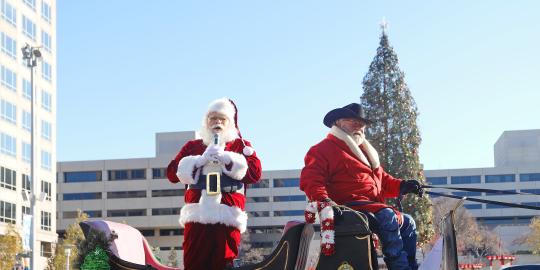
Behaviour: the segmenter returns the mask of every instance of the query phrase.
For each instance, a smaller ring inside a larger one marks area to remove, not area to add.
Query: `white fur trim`
[[[336,126],[333,126],[330,131],[330,133],[346,143],[346,144],[360,161],[374,169],[380,166],[379,156],[377,152],[365,138],[363,142],[360,146],[356,144],[349,134],[348,134],[340,128]],[[360,147],[367,152],[367,157],[360,149]]]
[[[203,189],[199,203],[189,203],[182,207],[180,214],[179,222],[182,227],[191,222],[205,224],[218,224],[218,223],[237,228],[242,233],[246,231],[247,225],[247,213],[235,206],[228,206],[220,203],[222,197],[221,194],[214,196],[208,196]]]
[[[371,163],[373,168],[377,168],[380,166],[380,162],[378,153],[374,147],[366,140],[365,139],[361,146],[360,147],[367,153],[368,159],[369,159]]]
[[[201,157],[200,155],[197,155],[193,156],[189,156],[183,157],[180,161],[178,166],[177,175],[181,183],[186,184],[196,184],[198,181],[199,176],[200,172],[201,171],[196,168],[196,164],[199,157]],[[197,171],[195,174],[195,178],[193,178],[193,173],[196,169]]]
[[[331,206],[327,206],[322,209],[321,210],[319,214],[320,216],[320,220],[322,221],[328,219],[334,220],[334,214],[333,210]]]
[[[233,127],[234,125],[235,127],[234,118],[236,112],[235,109],[233,105],[228,98],[221,98],[211,102],[208,108],[207,115],[211,112],[217,112],[226,115],[229,119],[229,121],[233,123]]]
[[[234,179],[238,180],[242,180],[246,174],[247,172],[248,166],[246,158],[242,155],[235,152],[225,151],[224,153],[230,157],[232,162],[231,170],[230,171],[224,166],[226,165],[222,165],[222,172]]]
[[[311,202],[308,202],[307,206],[306,204],[306,208],[305,210],[311,213],[316,213],[317,211],[317,202],[315,201]]]
[[[325,243],[329,243],[331,244],[335,243],[334,235],[334,231],[332,230],[323,230],[325,231],[321,231],[321,244]]]
[[[253,148],[249,146],[245,146],[243,149],[243,153],[245,156],[249,156],[253,155],[255,151],[254,148]]]

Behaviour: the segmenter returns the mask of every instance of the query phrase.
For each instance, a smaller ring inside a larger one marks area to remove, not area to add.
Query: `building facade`
[[[182,231],[178,224],[178,215],[183,204],[184,185],[180,184],[173,185],[166,180],[165,167],[185,142],[195,137],[195,132],[156,133],[156,157],[152,158],[62,162],[58,162],[58,229],[60,233],[75,221],[78,208],[84,211],[93,218],[124,222],[140,230],[152,246],[160,247],[162,258],[166,258],[171,249],[181,250]],[[248,227],[250,241],[253,247],[272,247],[280,238],[283,226],[290,220],[304,220],[304,211],[307,200],[305,194],[299,190],[299,180],[300,170],[264,171],[260,183],[248,186],[246,210],[249,216]],[[521,162],[515,166],[469,169],[435,170],[425,171],[428,181],[433,184],[450,186],[455,185],[520,191],[539,194],[540,186],[540,166],[532,166]],[[480,221],[491,226],[526,225],[535,214],[532,210],[510,209],[466,202],[465,206]],[[519,197],[512,195],[492,196],[484,194],[464,194],[453,192],[458,195],[476,196],[482,198],[534,204],[534,195]],[[499,141],[514,141],[522,131],[505,132]],[[496,153],[509,152],[508,144],[497,142]],[[533,138],[540,142],[540,130],[531,133]],[[530,149],[540,154],[540,145],[538,149]],[[512,155],[507,155],[501,159],[508,159]]]
[[[5,233],[7,224],[13,224],[21,233],[23,214],[31,214],[30,196],[23,196],[23,192],[29,195],[34,193],[38,199],[35,208],[35,244],[33,248],[36,254],[35,269],[43,269],[46,261],[46,256],[50,255],[52,243],[57,240],[56,227],[56,83],[56,0],[0,0],[0,138],[0,216],[0,234]],[[41,57],[36,63],[33,76],[33,89],[30,68],[26,67],[21,48],[27,45],[40,48]],[[30,167],[33,149],[34,155],[34,177],[32,177]],[[34,97],[34,114],[33,119],[31,113],[32,97]],[[34,145],[31,141],[32,129],[34,133]],[[38,196],[44,192],[44,197]]]

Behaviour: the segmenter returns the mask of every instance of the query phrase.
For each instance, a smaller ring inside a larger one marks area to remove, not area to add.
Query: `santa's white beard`
[[[221,131],[217,132],[219,135],[219,145],[225,145],[225,143],[232,141],[239,137],[236,128],[233,126],[229,125],[225,127],[223,127]],[[199,131],[199,135],[200,135],[205,145],[209,145],[214,143],[214,135],[217,133],[210,127],[209,127],[205,124],[203,124],[203,125]]]
[[[365,140],[365,134],[363,133],[355,133],[351,136],[353,140],[357,145],[361,145]]]

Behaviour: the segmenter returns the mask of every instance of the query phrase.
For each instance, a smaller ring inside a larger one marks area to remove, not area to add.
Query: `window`
[[[4,53],[13,59],[16,59],[17,55],[16,53],[17,51],[17,47],[15,39],[12,38],[6,34],[2,32],[1,35],[1,44],[2,52]]]
[[[50,171],[52,167],[52,160],[51,155],[49,152],[42,150],[41,153],[41,168],[45,169]]]
[[[91,200],[102,199],[102,193],[100,192],[88,192],[84,193],[64,193],[63,195],[63,199],[64,201],[75,200]]]
[[[120,217],[139,216],[146,216],[146,209],[131,209],[127,210],[108,210],[107,213],[107,217]]]
[[[254,203],[265,202],[269,202],[269,197],[267,196],[265,197],[246,197],[246,202],[249,203]]]
[[[540,173],[530,173],[528,174],[520,174],[520,181],[523,182],[536,181],[540,181]]]
[[[4,66],[1,66],[1,84],[7,88],[13,91],[16,91],[16,89],[17,83],[16,85],[17,78],[16,73]]]
[[[22,142],[22,160],[28,163],[30,163],[31,159],[31,144],[24,142]]]
[[[291,179],[274,179],[274,187],[299,187],[299,178],[293,178]]]
[[[23,109],[22,125],[23,129],[28,130],[26,131],[31,131],[32,123],[32,118],[31,113],[24,110]]]
[[[497,193],[490,193],[486,192],[486,196],[494,196],[509,195],[513,195],[513,194]],[[516,190],[503,190],[501,191],[512,192],[516,192]]]
[[[23,14],[23,34],[35,41],[36,32],[36,28],[35,23],[34,23],[29,19],[25,16]]]
[[[478,196],[482,196],[482,192],[453,192],[453,195],[463,197],[469,197]]]
[[[475,176],[452,176],[451,179],[451,184],[464,184],[479,183],[481,182],[479,174]]]
[[[41,136],[42,138],[50,141],[52,136],[51,134],[52,132],[52,125],[48,122],[44,120],[42,120],[41,123]]]
[[[507,208],[512,208],[509,206],[494,204],[486,204],[486,208],[489,209]]]
[[[48,91],[42,90],[42,97],[41,102],[42,108],[50,112],[52,111],[52,95],[47,92]]]
[[[22,81],[23,89],[22,93],[23,97],[29,100],[33,99],[32,98],[32,89],[30,81],[23,79]]]
[[[1,106],[1,118],[4,120],[13,124],[16,124],[17,118],[16,114],[17,108],[16,110],[16,105],[2,99],[0,103],[1,103],[0,108]]]
[[[87,214],[89,218],[101,218],[102,216],[102,211],[100,210],[84,210],[83,212]],[[74,219],[78,217],[78,211],[64,211],[63,214],[63,218],[65,219],[72,218]]]
[[[24,221],[24,216],[27,215],[31,215],[31,209],[30,207],[22,206],[21,207],[22,212],[21,219],[21,225]]]
[[[110,170],[108,171],[109,181],[128,180],[142,180],[146,179],[146,170],[144,169],[134,169],[132,170]]]
[[[52,39],[50,35],[46,32],[42,30],[42,43],[43,47],[46,51],[51,52],[52,50]]]
[[[269,211],[249,211],[248,213],[247,211],[248,217],[269,217]]]
[[[51,212],[41,211],[41,230],[50,231],[51,231]]]
[[[262,179],[258,182],[250,185],[249,188],[269,188],[269,180],[267,179]]]
[[[277,227],[267,226],[269,227],[263,226],[259,226],[261,227],[248,227],[247,230],[250,234],[264,234],[281,233],[279,232],[283,230],[282,229],[281,227]]]
[[[160,229],[160,236],[171,236],[182,235],[183,233],[183,229]]]
[[[50,82],[52,79],[52,69],[51,65],[47,62],[46,61],[42,61],[42,78]]]
[[[166,168],[153,168],[152,171],[152,179],[161,179],[165,178],[165,176]]]
[[[51,11],[51,6],[47,3],[44,1],[42,1],[41,10],[41,15],[44,20],[50,23],[51,21],[52,12]]]
[[[53,255],[52,250],[52,243],[48,242],[45,242],[41,241],[40,248],[40,256],[43,257],[50,257]],[[50,231],[50,230],[51,229],[47,230]]]
[[[274,202],[278,202],[295,201],[307,201],[307,199],[305,195],[289,195],[287,196],[274,196],[273,198]]]
[[[531,206],[535,206],[540,207],[540,202],[524,202],[521,204]]]
[[[42,179],[41,184],[41,192],[45,193],[46,195],[46,200],[51,201],[52,188],[52,184],[50,182],[44,181]]]
[[[471,210],[478,209],[482,209],[482,204],[464,204],[463,206],[467,209]]]
[[[485,182],[488,183],[492,183],[511,182],[515,182],[515,175],[513,174],[506,174],[502,175],[486,175],[485,178]]]
[[[25,4],[33,10],[35,10],[35,6],[36,6],[35,0],[23,0]]]
[[[152,214],[153,216],[164,215],[179,215],[180,213],[180,208],[153,208],[152,210]]]
[[[540,195],[540,189],[521,189],[521,192],[526,193],[528,193]]]
[[[22,190],[25,191],[31,191],[32,189],[31,181],[29,175],[26,174],[22,174]]]
[[[15,224],[16,222],[16,204],[3,201],[0,201],[0,222],[7,223]]]
[[[166,189],[164,190],[152,190],[152,197],[169,197],[180,196],[184,196],[185,192],[185,190],[183,189]]]
[[[88,182],[93,182],[102,181],[102,172],[100,171],[79,171],[77,172],[64,172],[64,182],[67,183]]]
[[[274,211],[274,216],[303,216],[304,214],[304,210],[285,210],[281,211]]]
[[[427,177],[426,180],[430,185],[446,185],[447,183],[447,177]]]
[[[1,137],[0,152],[3,154],[8,155],[14,157],[16,157],[16,138],[11,136],[4,133],[1,133]]]
[[[150,237],[155,236],[155,230],[153,229],[138,229],[142,235],[146,237]]]
[[[16,171],[4,167],[0,167],[0,187],[13,190],[16,190]]]
[[[11,5],[9,4],[7,0],[0,0],[1,2],[1,6],[2,18],[14,26],[16,26],[16,12],[15,8]]]
[[[145,198],[146,196],[146,190],[139,190],[137,191],[123,191],[107,192],[107,199],[112,199],[131,198]]]

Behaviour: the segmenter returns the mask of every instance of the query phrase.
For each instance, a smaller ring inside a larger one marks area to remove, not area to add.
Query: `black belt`
[[[239,181],[232,178],[225,174],[221,174],[220,179],[220,183],[221,191],[224,192],[235,192],[243,188],[243,183]],[[197,184],[192,184],[188,185],[190,189],[198,189],[205,190],[206,188],[206,175],[201,174],[199,177]]]

